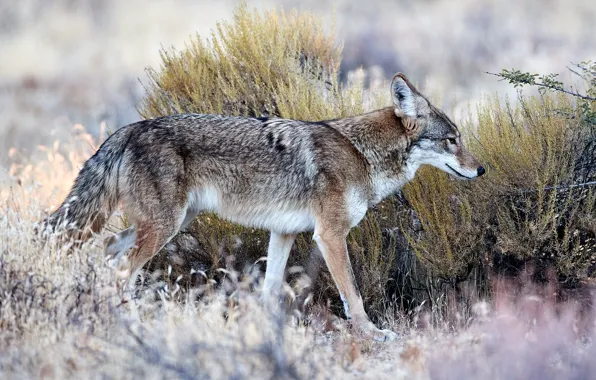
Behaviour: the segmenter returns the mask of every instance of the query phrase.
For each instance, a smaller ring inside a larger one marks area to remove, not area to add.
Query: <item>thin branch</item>
[[[596,101],[596,97],[593,97],[575,92],[567,90],[562,87],[550,85],[542,82],[536,82],[531,85],[536,85],[536,86],[550,89],[568,94],[585,100]],[[503,79],[503,80],[507,79],[509,78],[507,78],[501,74],[488,72],[484,72],[487,74],[499,77]]]
[[[587,187],[596,186],[596,181],[591,181],[589,182],[581,183],[577,184],[565,185],[546,186],[541,189],[543,190],[566,190],[574,188],[583,187]],[[525,194],[526,193],[530,193],[537,192],[540,190],[538,189],[524,189],[520,191]]]
[[[594,186],[596,185],[596,181],[592,181],[583,183],[576,184],[557,186],[548,186],[543,189],[547,190],[563,190],[580,187],[587,187]]]

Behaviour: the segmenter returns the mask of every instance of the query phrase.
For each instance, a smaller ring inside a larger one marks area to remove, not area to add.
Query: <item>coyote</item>
[[[140,269],[180,230],[185,228],[200,212],[209,211],[238,224],[271,230],[263,290],[265,301],[278,298],[288,257],[297,233],[314,230],[313,238],[322,254],[343,301],[346,315],[365,336],[382,341],[395,339],[397,335],[392,331],[378,329],[368,318],[352,272],[346,244],[347,233],[361,221],[368,209],[399,189],[412,179],[420,165],[430,164],[458,178],[471,179],[482,175],[485,170],[463,146],[458,128],[445,114],[430,103],[403,74],[398,73],[391,82],[392,106],[357,116],[333,120],[310,122],[265,117],[257,118],[199,114],[179,114],[141,121],[122,127],[110,136],[84,165],[65,201],[44,223],[44,231],[64,231],[68,237],[84,240],[100,231],[119,203],[133,226],[106,240],[106,253],[118,259],[132,247],[120,269],[130,276],[129,285],[133,286]]]

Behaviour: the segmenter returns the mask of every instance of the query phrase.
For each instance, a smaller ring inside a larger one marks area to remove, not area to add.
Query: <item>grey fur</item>
[[[94,156],[85,163],[68,197],[44,224],[48,230],[64,230],[71,236],[83,239],[100,230],[119,202],[133,226],[107,241],[106,252],[117,259],[134,243],[134,248],[121,268],[131,275],[131,286],[139,269],[181,229],[202,211],[213,211],[230,220],[248,226],[269,229],[275,234],[270,243],[268,257],[272,264],[265,277],[265,290],[271,294],[278,294],[288,253],[296,233],[311,230],[345,303],[347,313],[364,332],[379,340],[396,338],[389,330],[378,330],[368,320],[351,271],[345,240],[349,230],[363,218],[366,210],[411,180],[420,165],[428,163],[462,178],[473,178],[481,174],[478,163],[462,146],[457,128],[450,119],[429,103],[402,74],[397,74],[392,84],[393,106],[353,117],[319,122],[197,114],[173,115],[138,122],[121,128],[105,141]]]

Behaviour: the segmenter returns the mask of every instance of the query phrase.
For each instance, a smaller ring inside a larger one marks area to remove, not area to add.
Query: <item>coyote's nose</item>
[[[485,172],[485,169],[481,166],[480,165],[477,169],[477,174],[478,176],[482,176]]]

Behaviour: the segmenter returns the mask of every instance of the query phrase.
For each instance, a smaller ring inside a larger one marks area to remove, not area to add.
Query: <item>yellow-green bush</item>
[[[219,23],[208,40],[197,36],[190,41],[186,49],[180,52],[172,50],[161,52],[163,64],[160,71],[148,70],[151,82],[147,88],[147,94],[138,111],[146,118],[175,113],[208,113],[255,116],[270,115],[311,120],[341,117],[362,111],[362,100],[357,89],[344,96],[337,80],[339,65],[341,58],[341,46],[328,34],[324,32],[322,22],[308,13],[267,11],[264,15],[241,4],[235,11],[232,23]]]

